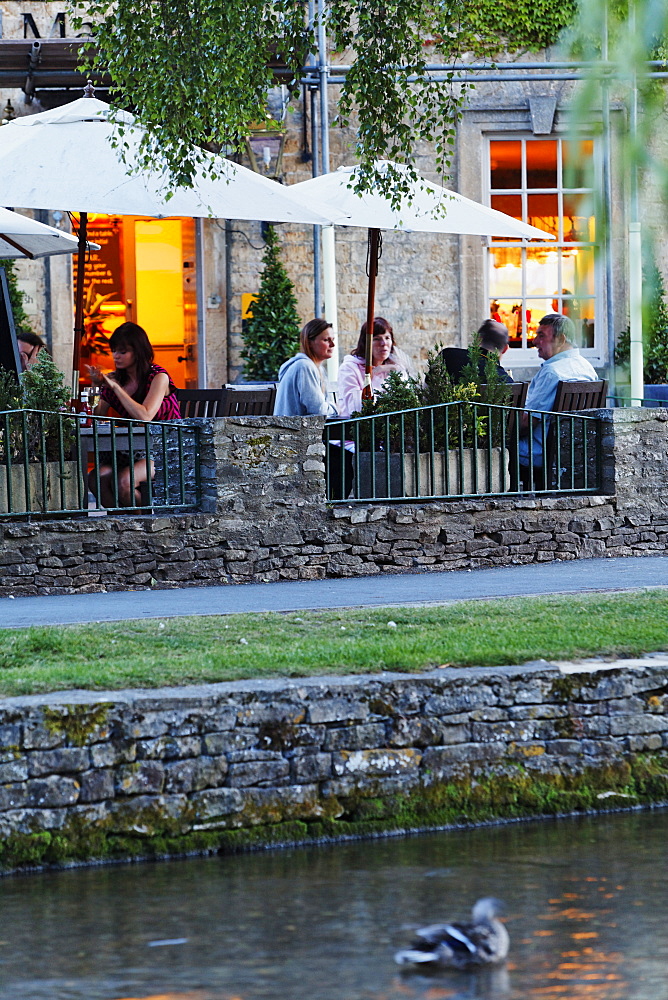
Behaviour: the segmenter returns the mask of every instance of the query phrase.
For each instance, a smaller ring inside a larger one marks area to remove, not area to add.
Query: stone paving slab
[[[653,652],[637,658],[596,657],[572,661],[550,660],[551,665],[556,666],[563,674],[603,671],[612,668],[635,670],[642,669],[648,666],[668,667],[668,652]],[[665,642],[668,649],[668,635]]]

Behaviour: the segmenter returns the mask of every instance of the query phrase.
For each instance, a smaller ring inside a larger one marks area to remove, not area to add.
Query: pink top
[[[158,365],[152,364],[147,377],[145,399],[153,380],[157,374],[162,373],[167,374],[169,379],[168,393],[164,398],[154,418],[155,421],[166,421],[181,418],[179,405],[176,393],[177,388],[166,370]],[[118,398],[112,388],[105,383],[101,390],[101,398],[117,413],[119,417],[133,419]],[[143,399],[136,401],[143,403]]]
[[[343,360],[338,371],[337,388],[337,406],[341,417],[350,417],[352,413],[362,409],[362,389],[364,384],[365,370],[365,360],[355,355],[346,355]],[[392,354],[387,363],[373,368],[371,382],[372,390],[376,393],[382,390],[382,383],[392,371],[406,374],[406,368],[395,360]]]

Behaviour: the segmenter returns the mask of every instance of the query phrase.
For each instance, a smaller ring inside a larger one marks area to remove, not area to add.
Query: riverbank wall
[[[323,418],[273,417],[201,419],[200,459],[202,491],[200,511],[188,515],[83,517],[0,523],[0,597],[325,578],[403,572],[432,572],[597,557],[654,555],[668,553],[668,409],[626,409],[594,411],[603,420],[602,451],[603,488],[601,495],[517,496],[410,504],[328,503],[325,496]]]
[[[0,868],[5,872],[48,866],[238,850],[413,831],[498,820],[668,803],[668,665],[650,656],[634,667],[603,664],[572,673],[545,662],[495,668],[441,669],[418,675],[384,674],[355,677],[233,682],[198,687],[110,692],[75,691],[0,700]]]

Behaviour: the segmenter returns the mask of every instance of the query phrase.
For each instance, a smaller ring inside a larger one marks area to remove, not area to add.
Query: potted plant
[[[71,392],[64,382],[64,377],[46,351],[41,351],[37,363],[21,375],[19,385],[10,372],[0,372],[0,513],[46,512],[50,510],[77,509],[80,505],[80,469],[73,452],[76,437],[75,416],[67,413]]]
[[[280,247],[277,235],[273,226],[268,226],[265,235],[266,247],[263,258],[264,267],[257,296],[249,308],[249,317],[244,323],[243,333],[244,345],[240,355],[244,360],[244,376],[250,380],[275,380],[278,376],[278,370],[282,363],[299,350],[300,323],[294,287],[280,258]]]
[[[383,390],[355,416],[386,416],[384,420],[364,421],[352,425],[346,436],[353,438],[356,451],[357,497],[380,495],[397,496],[427,496],[501,492],[509,481],[507,453],[502,455],[504,413],[495,409],[486,410],[483,404],[506,405],[511,397],[507,385],[499,377],[495,358],[486,358],[483,377],[479,375],[480,345],[475,337],[469,351],[470,359],[458,382],[453,382],[440,355],[440,344],[430,353],[424,383],[418,378],[392,373],[384,380]]]

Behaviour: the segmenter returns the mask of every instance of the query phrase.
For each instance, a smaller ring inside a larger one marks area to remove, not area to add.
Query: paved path
[[[287,611],[349,607],[436,604],[471,599],[595,591],[631,590],[657,586],[668,587],[668,557],[618,558],[557,562],[476,570],[418,574],[397,574],[355,578],[183,588],[163,590],[10,598],[0,598],[0,627],[18,628],[33,625],[47,625],[244,612]]]

